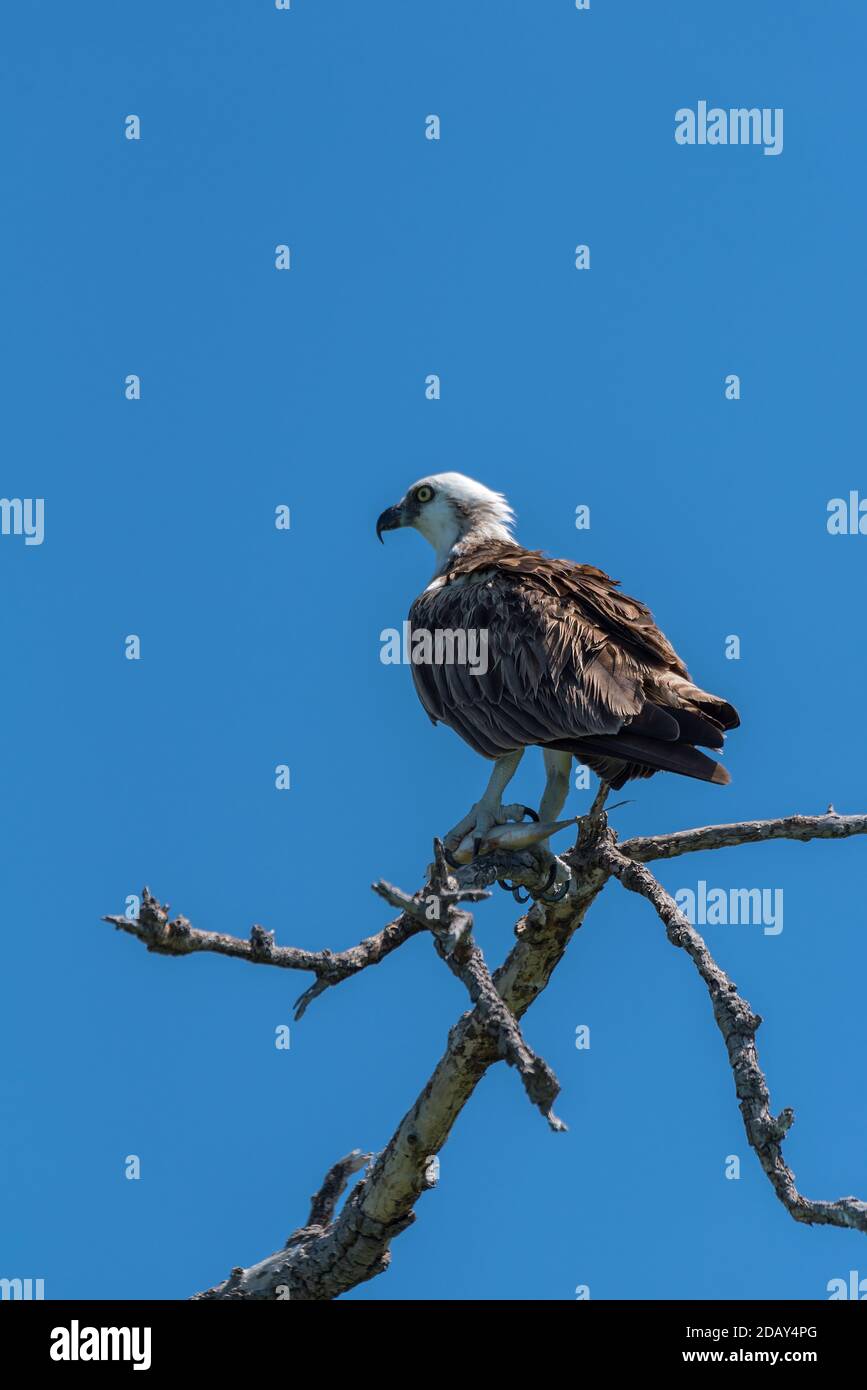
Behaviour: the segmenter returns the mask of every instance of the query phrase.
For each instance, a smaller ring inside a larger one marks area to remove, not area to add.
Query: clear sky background
[[[380,663],[380,630],[398,625],[431,571],[431,551],[412,531],[375,542],[375,517],[424,473],[456,468],[508,494],[525,544],[603,567],[648,604],[701,683],[739,705],[744,727],[728,740],[729,789],[663,776],[631,786],[613,821],[622,835],[792,812],[866,811],[864,605],[867,536],[829,537],[827,500],[867,486],[864,446],[864,6],[858,2],[725,5],[495,0],[298,0],[284,13],[267,0],[32,2],[2,19],[3,495],[46,499],[44,545],[0,537],[2,684],[2,1277],[44,1277],[47,1297],[183,1298],[279,1247],[330,1164],[350,1148],[381,1149],[429,1076],[466,996],[424,938],[316,1002],[280,1052],[273,1036],[310,978],[211,957],[165,960],[99,922],[145,884],[199,926],[246,935],[255,920],[298,947],[342,949],[382,927],[390,913],[368,888],[375,877],[417,888],[432,844],[479,796],[488,766],[418,706],[407,670]],[[825,1298],[827,1282],[867,1263],[859,1235],[797,1226],[778,1203],[746,1144],[730,1072],[704,987],[646,904],[609,884],[524,1028],[560,1076],[567,1135],[552,1135],[505,1065],[487,1074],[441,1155],[441,1182],[394,1245],[391,1271],[348,1296],[359,1299],[571,1299],[580,1283],[596,1298]],[[798,1113],[785,1151],[807,1196],[867,1195],[864,841],[735,848],[662,866],[665,885],[783,888],[784,931],[710,926],[708,943],[765,1022],[758,1039],[775,1106]],[[677,146],[673,113],[699,102],[785,108],[784,151]],[[477,913],[477,936],[493,967],[509,950],[518,909],[500,893]],[[542,756],[529,754],[514,785],[522,800],[539,802]],[[274,790],[275,764],[291,765],[292,791]],[[292,246],[292,271],[274,270],[276,244]],[[142,400],[124,400],[126,374],[141,374]],[[574,269],[576,243],[591,245],[591,271]],[[291,532],[273,528],[278,503],[292,507]],[[425,400],[424,378],[441,374],[442,400]],[[742,399],[724,399],[726,374],[741,375]],[[439,143],[423,138],[429,113],[443,122]],[[129,113],[141,117],[141,141],[123,138]],[[141,1180],[124,1178],[126,1155],[141,1156]],[[576,1025],[591,1026],[590,1051],[575,1050]],[[141,661],[124,658],[129,633],[141,636]],[[728,1154],[742,1158],[740,1181],[723,1176]],[[591,506],[591,530],[574,529],[580,503]],[[725,659],[728,635],[741,637],[741,660]],[[572,791],[570,813],[586,809],[591,792]]]

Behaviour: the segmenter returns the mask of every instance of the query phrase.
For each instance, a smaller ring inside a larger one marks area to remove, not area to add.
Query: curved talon
[[[527,806],[523,806],[525,816],[534,822],[539,823],[540,821],[540,815],[534,810]]]
[[[556,860],[550,866],[547,880],[539,892],[535,895],[535,900],[548,904],[555,904],[563,900],[568,892],[569,884],[571,880],[567,878],[558,893],[549,894],[549,890],[555,886],[557,876],[558,866]]]
[[[555,894],[548,895],[545,893],[540,894],[537,900],[547,904],[555,904],[560,902],[567,896],[571,880],[567,879],[562,885],[559,891]]]
[[[540,890],[539,897],[546,893],[553,887],[556,881],[557,871],[557,865],[556,860],[550,864],[547,880]]]
[[[510,892],[517,903],[522,904],[530,900],[529,895],[523,896],[520,895],[520,888],[503,879],[498,879],[497,882],[499,887],[505,891]]]
[[[448,866],[453,869],[457,870],[463,867],[454,857],[451,851],[443,846],[443,856]]]

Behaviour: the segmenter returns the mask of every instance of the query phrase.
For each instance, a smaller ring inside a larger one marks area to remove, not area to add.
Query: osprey
[[[489,830],[526,814],[523,805],[502,805],[502,796],[527,746],[542,748],[547,779],[538,814],[543,822],[556,820],[566,798],[573,755],[616,789],[630,779],[667,771],[723,785],[731,780],[722,765],[696,748],[722,749],[725,730],[738,727],[738,714],[730,703],[699,688],[645,606],[618,591],[617,582],[598,569],[525,549],[513,539],[514,514],[504,497],[462,474],[448,472],[421,479],[377,520],[377,534],[403,527],[415,527],[437,552],[435,576],[409,609],[413,674],[417,694],[433,723],[444,722],[481,755],[495,762],[484,796],[444,839],[451,851],[469,834],[478,845]],[[456,645],[429,640],[437,635],[474,634],[473,650],[486,652],[485,662],[454,660]]]

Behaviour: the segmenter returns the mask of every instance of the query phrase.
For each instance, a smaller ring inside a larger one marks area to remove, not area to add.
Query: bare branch
[[[393,951],[425,928],[412,917],[403,914],[377,933],[349,949],[336,953],[329,950],[311,951],[274,944],[274,934],[255,924],[248,939],[197,929],[182,915],[170,920],[168,906],[161,905],[145,887],[143,891],[140,911],[137,920],[121,916],[105,916],[103,920],[142,941],[149,951],[167,955],[182,956],[203,952],[215,953],[259,964],[294,970],[309,971],[316,975],[316,981],[296,1002],[295,1020],[302,1016],[311,1000],[326,989],[381,961]]]
[[[256,964],[314,973],[315,981],[296,999],[294,1019],[298,1022],[312,1001],[327,990],[371,966],[375,966],[410,939],[430,927],[413,912],[403,911],[379,932],[338,953],[327,949],[312,951],[275,944],[274,934],[256,923],[247,939],[195,928],[182,914],[170,920],[168,905],[163,905],[144,887],[138,917],[133,919],[120,915],[106,915],[102,920],[141,941],[150,952],[181,957],[198,953],[215,953]],[[500,851],[461,869],[457,876],[462,901],[479,901],[486,895],[480,890],[509,875],[516,884],[537,888],[544,877],[540,855],[527,851],[516,853]],[[401,909],[415,900],[404,894],[388,900]]]
[[[610,791],[609,783],[600,779],[595,796],[588,813],[582,819],[592,833],[594,827],[601,821],[606,801]]]
[[[306,1229],[313,1227],[325,1227],[333,1220],[338,1202],[346,1187],[350,1176],[358,1172],[372,1159],[372,1155],[355,1149],[331,1167],[320,1188],[311,1198],[311,1207]],[[293,1233],[287,1241],[287,1245],[293,1242],[298,1233]]]
[[[487,855],[447,876],[438,845],[425,890],[411,897],[383,881],[374,887],[402,913],[380,933],[339,956],[274,947],[271,935],[255,927],[250,942],[194,931],[183,917],[170,924],[167,912],[147,894],[139,923],[107,918],[165,955],[212,949],[251,960],[314,970],[317,978],[300,1003],[380,959],[412,936],[429,929],[441,956],[467,987],[475,1006],[453,1025],[440,1063],[388,1143],[335,1214],[349,1176],[368,1159],[356,1150],[331,1169],[313,1203],[308,1225],[293,1233],[286,1246],[252,1267],[234,1269],[229,1278],[195,1298],[329,1300],[388,1268],[391,1241],[414,1221],[417,1199],[436,1184],[432,1163],[485,1071],[503,1058],[517,1066],[534,1103],[549,1111],[557,1090],[556,1078],[526,1045],[516,1024],[545,988],[571,938],[611,874],[655,905],[671,941],[688,952],[706,985],[727,1047],[747,1136],[781,1201],[798,1221],[867,1230],[867,1204],[851,1196],[834,1202],[810,1201],[797,1192],[794,1177],[782,1159],[781,1143],[794,1118],[791,1109],[771,1116],[767,1085],[756,1056],[755,1035],[760,1021],[713,960],[703,940],[641,862],[701,849],[773,838],[835,838],[867,831],[867,817],[790,817],[780,821],[750,822],[631,840],[617,850],[603,807],[608,788],[601,788],[590,813],[581,819],[577,844],[560,862],[571,874],[564,899],[555,903],[541,897],[515,927],[517,942],[492,977],[471,934],[472,919],[460,904],[479,900],[491,883],[505,878],[543,895],[552,858],[538,850]],[[426,919],[431,890],[440,897],[440,921]]]
[[[481,900],[491,895],[484,889],[461,887],[446,863],[441,840],[434,840],[434,862],[430,869],[428,883],[422,894],[413,898],[383,881],[373,885],[375,891],[393,905],[403,907],[431,931],[438,954],[455,976],[463,982],[495,1041],[499,1055],[518,1071],[530,1100],[541,1112],[553,1130],[562,1132],[567,1128],[553,1113],[553,1105],[560,1090],[559,1082],[550,1066],[526,1044],[517,1021],[497,992],[481,950],[472,937],[473,916],[457,907],[460,902]]]
[[[603,866],[629,889],[649,900],[663,923],[670,943],[687,951],[708,989],[716,1021],[725,1041],[748,1140],[781,1202],[798,1222],[853,1228],[867,1232],[867,1202],[850,1196],[830,1202],[805,1198],[797,1190],[794,1175],[782,1158],[781,1144],[795,1117],[788,1107],[775,1117],[771,1114],[769,1088],[758,1061],[755,1036],[762,1020],[738,994],[736,987],[714,960],[701,936],[646,867],[627,857],[611,843],[599,845],[598,854]]]
[[[459,904],[465,902],[480,902],[491,896],[484,888],[460,885],[450,871],[445,858],[442,841],[434,839],[434,862],[429,866],[426,884],[416,895],[411,896],[383,880],[375,882],[371,888],[391,905],[399,908],[423,928],[432,931],[443,948],[444,958],[448,957],[471,930],[473,918],[470,914],[459,909]]]
[[[560,1091],[559,1081],[549,1064],[529,1047],[523,1037],[519,1023],[499,995],[481,951],[471,938],[448,955],[438,941],[437,949],[451,969],[465,984],[480,1016],[486,1020],[489,1033],[494,1039],[498,1055],[518,1071],[529,1099],[540,1111],[554,1132],[564,1132],[568,1127],[554,1114],[553,1106]]]
[[[414,1221],[414,1207],[420,1196],[436,1184],[431,1175],[431,1160],[443,1147],[459,1114],[487,1069],[501,1059],[500,1043],[489,1028],[484,1006],[481,1002],[453,1026],[441,1061],[371,1169],[357,1184],[330,1227],[306,1235],[256,1265],[234,1271],[228,1280],[196,1296],[200,1299],[241,1299],[264,1300],[288,1296],[295,1300],[330,1300],[388,1268],[391,1241]],[[554,905],[536,904],[516,926],[517,943],[492,978],[499,996],[514,1018],[519,1018],[546,987],[569,942],[608,876],[584,849],[568,856],[574,874],[566,898]],[[491,872],[495,878],[502,869],[476,862],[454,875],[462,886],[479,887]],[[508,866],[508,872],[539,882],[539,864],[535,860]]]
[[[749,821],[690,829],[657,836],[631,838],[619,846],[620,852],[633,861],[644,863],[663,858],[673,858],[687,853],[779,839],[806,841],[817,839],[838,839],[867,833],[867,815],[840,816],[831,808],[822,816],[795,815],[777,819]]]
[[[295,1006],[295,1021],[300,1020],[312,1000],[330,988],[359,973],[368,967],[377,965],[395,950],[424,929],[412,915],[402,914],[390,922],[378,933],[361,941],[358,945],[340,952],[322,951],[319,963],[314,967],[317,979],[297,1000]]]

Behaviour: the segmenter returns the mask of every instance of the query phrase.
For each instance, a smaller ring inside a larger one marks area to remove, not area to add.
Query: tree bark
[[[708,989],[716,1022],[723,1036],[748,1139],[779,1200],[797,1221],[867,1230],[867,1203],[853,1196],[827,1201],[804,1198],[782,1156],[782,1142],[795,1117],[788,1107],[775,1117],[754,1040],[761,1021],[710,955],[704,940],[645,866],[648,862],[694,852],[778,839],[843,838],[867,833],[867,815],[840,816],[830,808],[826,814],[711,826],[618,842],[604,815],[604,788],[580,824],[576,845],[561,861],[568,873],[568,890],[559,902],[545,901],[551,858],[534,851],[489,854],[454,872],[447,867],[438,841],[422,890],[411,896],[380,880],[374,891],[402,910],[381,932],[342,952],[312,952],[276,945],[272,934],[255,925],[247,939],[197,929],[184,917],[173,918],[145,888],[137,920],[113,916],[104,919],[163,955],[187,955],[207,950],[262,965],[313,972],[315,979],[296,1004],[298,1018],[319,994],[381,961],[413,936],[429,931],[437,954],[466,987],[473,1007],[452,1026],[441,1060],[381,1153],[373,1157],[355,1150],[333,1166],[313,1198],[307,1224],[291,1234],[285,1245],[250,1268],[235,1267],[228,1278],[193,1297],[200,1300],[331,1300],[384,1271],[390,1263],[392,1241],[415,1220],[418,1200],[437,1183],[435,1159],[485,1071],[502,1060],[515,1068],[529,1097],[556,1131],[564,1128],[551,1109],[560,1087],[551,1069],[525,1041],[519,1022],[546,986],[592,903],[611,876],[652,904],[672,944],[685,951]],[[525,887],[537,900],[515,926],[516,943],[493,975],[472,935],[472,917],[462,904],[483,900],[492,884],[509,879],[512,887]],[[339,1212],[337,1205],[351,1177],[367,1165]]]

